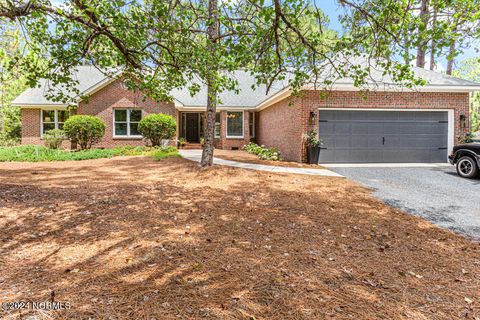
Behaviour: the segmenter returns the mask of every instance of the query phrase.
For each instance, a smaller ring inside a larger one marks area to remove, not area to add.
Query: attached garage
[[[437,163],[446,162],[449,150],[453,144],[453,134],[450,138],[451,111],[445,110],[432,111],[428,110],[380,110],[324,109],[319,111],[319,135],[323,140],[324,144],[320,153],[320,163]]]

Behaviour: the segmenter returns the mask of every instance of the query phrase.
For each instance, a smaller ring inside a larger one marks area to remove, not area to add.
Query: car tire
[[[472,179],[476,177],[477,177],[479,169],[475,160],[471,157],[467,156],[463,156],[457,161],[456,166],[457,172],[461,177],[466,178]]]

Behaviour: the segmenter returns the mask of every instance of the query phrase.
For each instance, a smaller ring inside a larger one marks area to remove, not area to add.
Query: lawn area
[[[149,155],[158,160],[170,157],[180,157],[178,152],[174,147],[169,147],[165,149],[127,146],[108,149],[95,149],[74,151],[50,149],[42,146],[26,145],[10,147],[0,147],[0,162],[11,161],[39,162],[44,161],[67,161],[72,160],[76,161],[81,160],[105,158],[111,158],[117,156],[128,156]]]
[[[42,163],[0,162],[0,297],[2,302],[19,300],[40,301],[50,300],[53,292],[55,301],[71,303],[71,309],[60,311],[22,311],[22,315],[35,314],[41,319],[383,319],[477,319],[480,315],[480,249],[478,244],[378,202],[368,190],[346,179],[270,173],[218,166],[205,170],[183,158],[171,158],[158,162],[149,157],[116,157],[111,159]],[[18,318],[19,313],[0,311],[0,319]]]

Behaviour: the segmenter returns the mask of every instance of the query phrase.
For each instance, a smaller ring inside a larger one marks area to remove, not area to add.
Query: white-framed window
[[[114,109],[114,129],[113,136],[116,137],[143,137],[138,130],[138,124],[142,117],[142,109]]]
[[[48,131],[54,129],[63,129],[64,122],[68,119],[69,115],[70,114],[68,110],[47,110],[41,109],[41,135],[45,134]]]
[[[253,138],[255,137],[255,112],[249,112],[249,127],[250,137]]]
[[[243,111],[236,111],[234,112],[228,112],[226,113],[227,131],[227,138],[243,138],[244,134],[243,130],[244,124],[244,120]]]
[[[215,138],[220,138],[221,134],[221,113],[219,112],[217,112],[215,116],[215,128],[214,132],[215,134]]]

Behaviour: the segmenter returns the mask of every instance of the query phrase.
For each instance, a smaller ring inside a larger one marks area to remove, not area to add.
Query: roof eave
[[[26,109],[49,108],[66,108],[70,106],[72,105],[70,104],[57,104],[51,103],[53,104],[37,103],[39,104],[31,103],[18,103],[12,102],[12,106],[14,106],[18,107],[22,109]]]
[[[386,85],[383,87],[377,86],[379,87],[370,88],[370,90],[388,92],[432,92],[471,93],[480,91],[480,86],[459,86],[429,85],[421,87],[409,88],[391,85]],[[263,101],[255,107],[256,112],[267,108],[276,103],[290,96],[292,92],[291,87],[286,87],[270,97]],[[365,90],[365,88],[359,88],[349,83],[337,83],[329,88],[320,88],[313,85],[305,85],[300,89],[304,91],[309,90],[343,91],[358,91]]]

